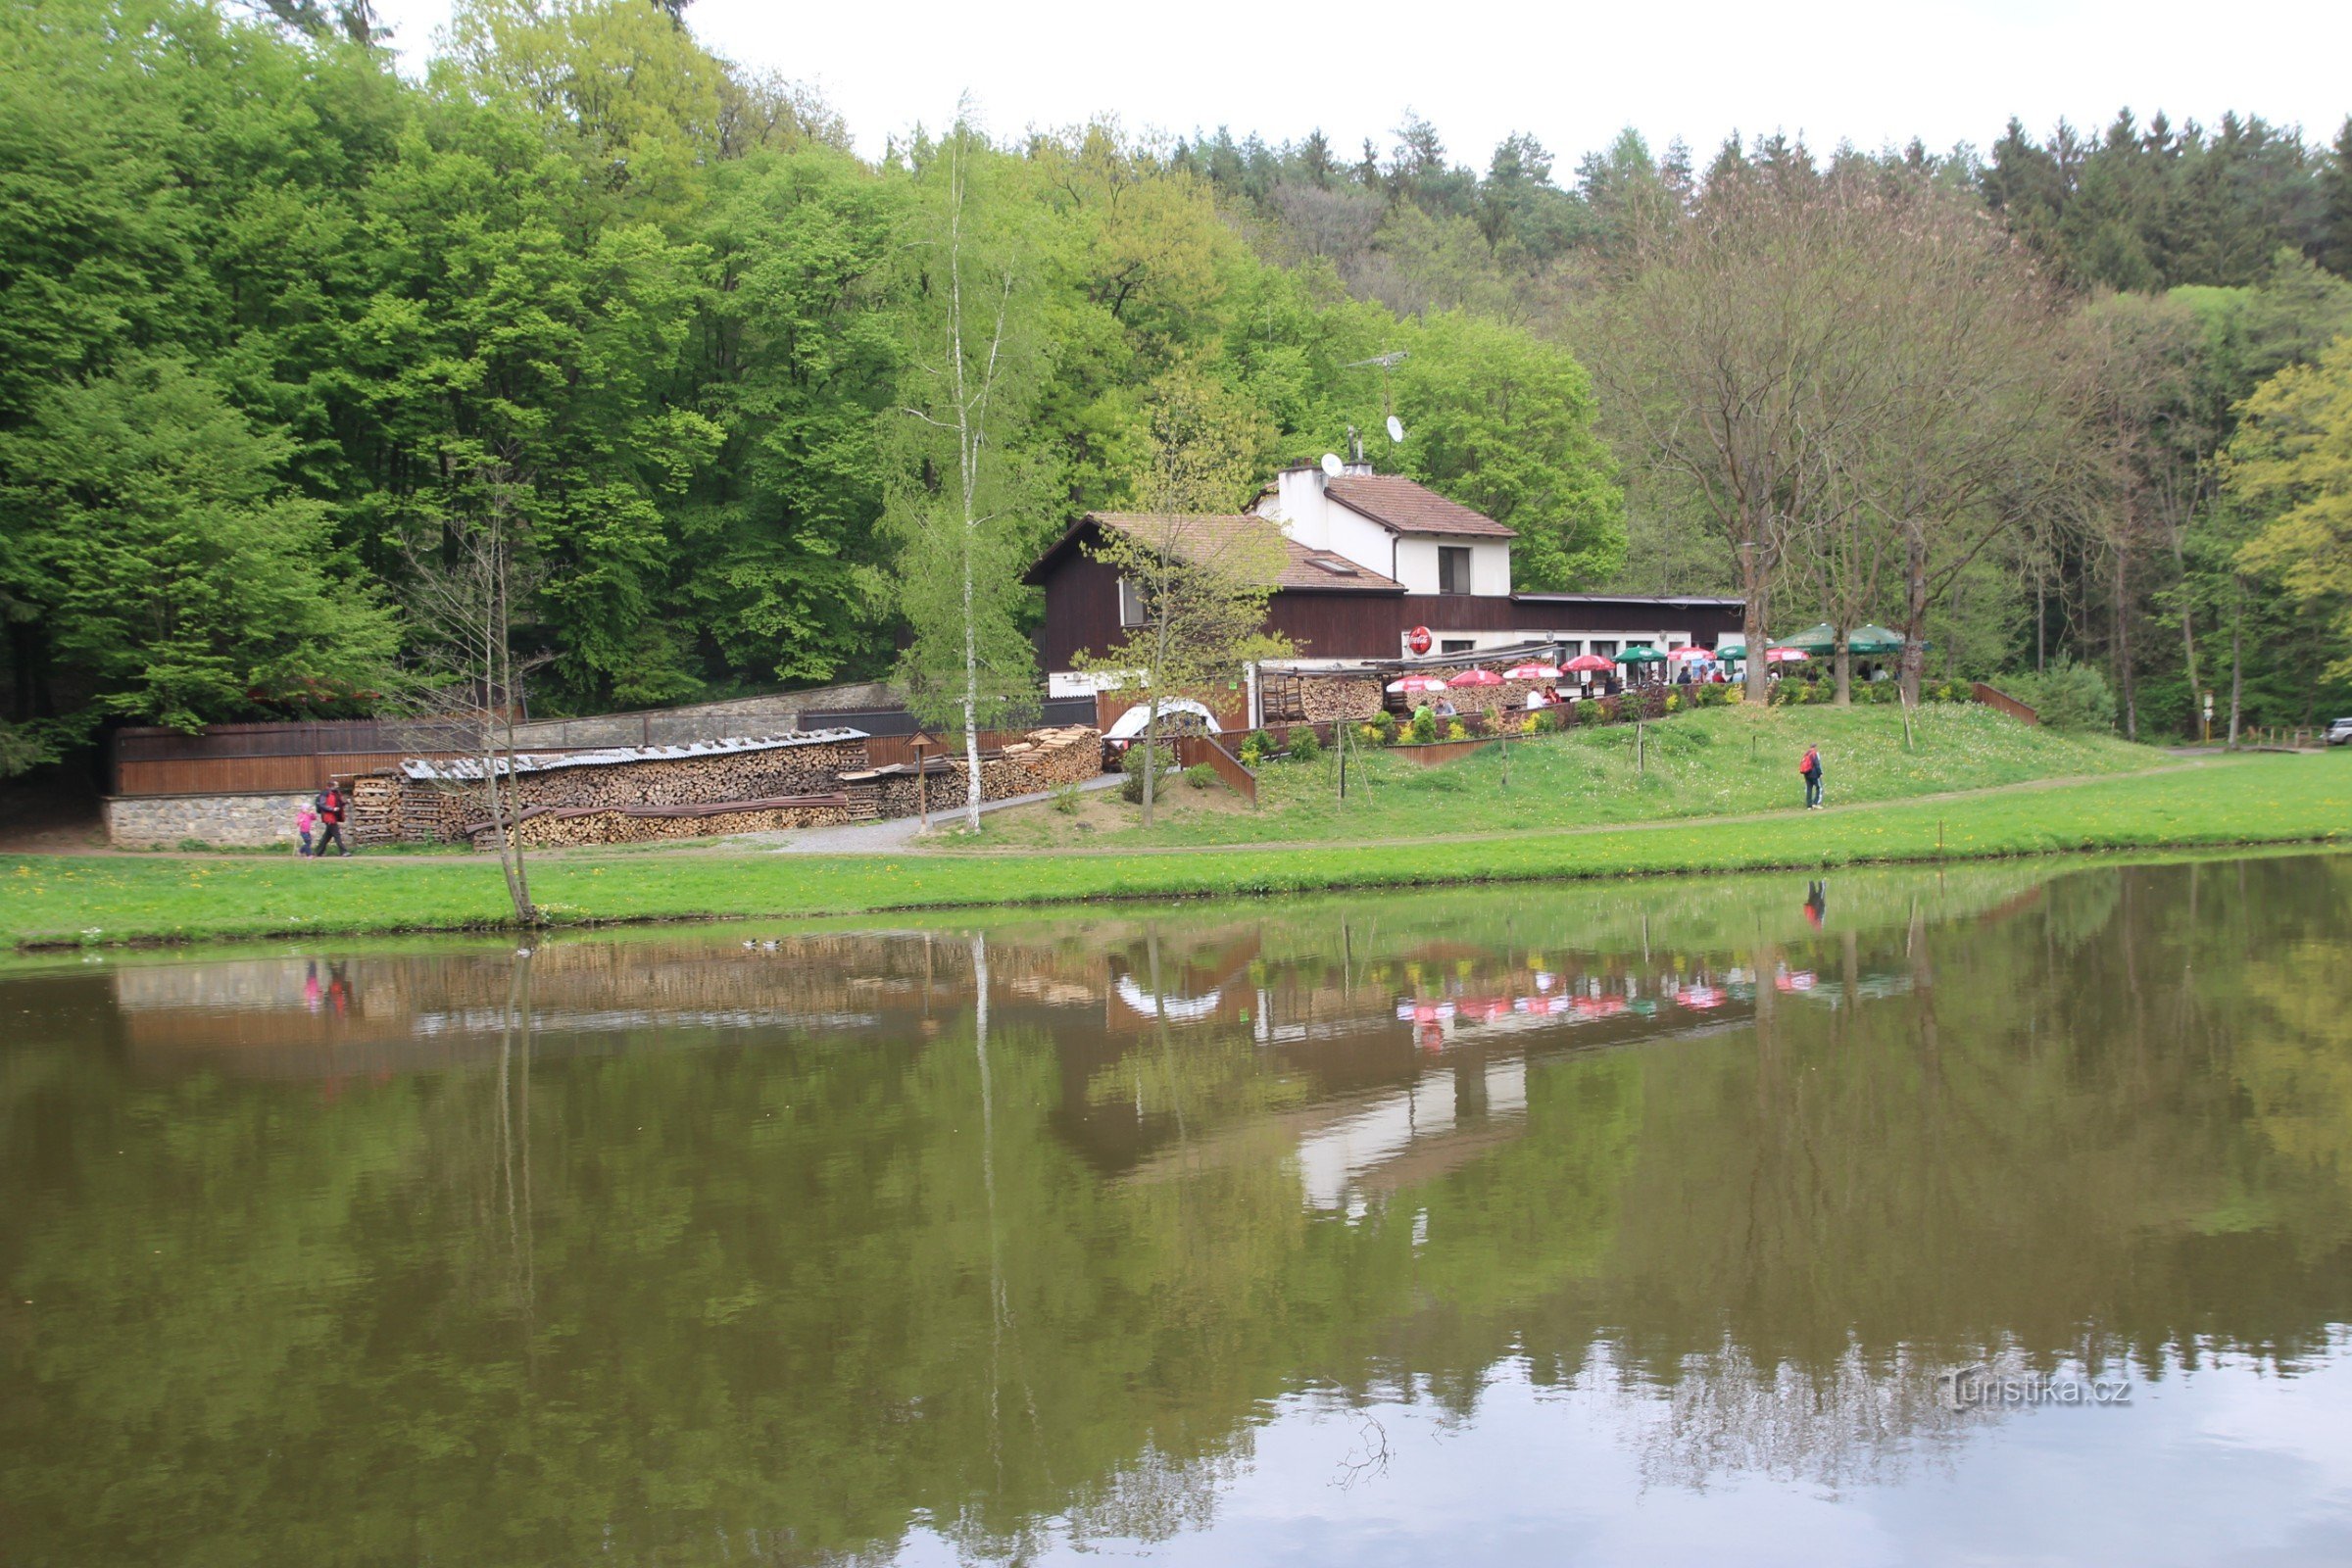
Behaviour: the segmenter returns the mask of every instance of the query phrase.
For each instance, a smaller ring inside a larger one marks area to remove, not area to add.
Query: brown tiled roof
[[[1179,549],[1209,554],[1231,547],[1242,534],[1261,532],[1279,539],[1286,559],[1274,584],[1277,588],[1316,591],[1346,591],[1403,592],[1401,583],[1334,552],[1311,550],[1281,534],[1275,521],[1253,513],[1236,515],[1185,514],[1168,520],[1149,514],[1097,513],[1090,515],[1097,523],[1144,538],[1156,538],[1156,530],[1172,519],[1175,524],[1175,544]]]
[[[1470,508],[1450,500],[1410,479],[1396,475],[1349,474],[1327,481],[1326,496],[1392,529],[1403,533],[1471,536],[1503,539],[1514,538],[1516,531]]]

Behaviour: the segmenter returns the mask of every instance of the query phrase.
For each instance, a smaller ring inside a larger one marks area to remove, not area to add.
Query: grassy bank
[[[1179,784],[1164,795],[1169,808],[1149,833],[1140,826],[1140,808],[1105,794],[1070,815],[1041,805],[993,815],[982,845],[1033,848],[1338,842],[1409,843],[1440,835],[1511,832],[1750,813],[1788,808],[1802,799],[1795,766],[1808,743],[1821,747],[1832,799],[1846,806],[2057,778],[2141,771],[2173,760],[2163,753],[2106,736],[2078,736],[2025,726],[1977,705],[1931,705],[1914,717],[1915,746],[1905,749],[1901,711],[1890,707],[1766,709],[1740,706],[1682,713],[1645,727],[1639,772],[1632,725],[1544,734],[1429,769],[1378,748],[1350,758],[1350,797],[1340,802],[1333,757],[1310,764],[1272,761],[1259,770],[1260,808],[1244,811],[1232,798]]]
[[[742,852],[566,857],[538,862],[533,888],[554,918],[564,923],[726,915],[808,915],[1110,898],[1167,898],[1670,872],[1800,867],[2088,850],[2333,841],[2352,827],[2352,756],[2240,758],[2151,773],[1923,802],[1460,841],[1443,844],[1248,849],[1225,852],[823,858]],[[504,896],[494,862],[362,858],[321,862],[197,857],[0,858],[0,936],[12,945],[466,928],[501,919]]]

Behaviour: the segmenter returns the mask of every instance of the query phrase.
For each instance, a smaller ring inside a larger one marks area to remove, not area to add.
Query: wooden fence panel
[[[1216,772],[1221,781],[1255,807],[1258,801],[1256,775],[1211,736],[1187,735],[1176,738],[1176,756],[1181,766],[1189,767],[1205,762]]]
[[[2034,709],[1983,682],[1974,682],[1971,688],[1976,701],[2005,713],[2029,725],[2037,726],[2042,722]]]
[[[208,758],[145,761],[118,760],[114,794],[126,797],[172,795],[225,794],[272,791],[292,792],[320,788],[329,776],[347,776],[392,766],[416,753],[394,751]]]

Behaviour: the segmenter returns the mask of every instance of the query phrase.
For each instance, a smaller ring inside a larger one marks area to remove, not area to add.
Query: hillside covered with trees
[[[1987,151],[1815,152],[1779,136],[1656,156],[1631,133],[1564,173],[1531,137],[1505,140],[1481,172],[1450,161],[1435,127],[1408,120],[1391,149],[1140,138],[1112,122],[995,139],[956,120],[862,161],[824,103],[789,82],[711,57],[668,8],[640,0],[468,0],[423,79],[399,76],[363,5],[37,0],[0,18],[0,614],[8,628],[0,771],[64,755],[109,721],[176,723],[368,710],[431,665],[430,591],[487,528],[513,547],[511,640],[539,711],[643,706],[916,668],[962,571],[1003,627],[1023,623],[1017,566],[1080,512],[1140,504],[1170,408],[1208,408],[1235,473],[1264,474],[1399,414],[1411,438],[1375,455],[1517,528],[1520,586],[1757,594],[1775,631],[1824,618],[1917,626],[1936,667],[1980,674],[2079,661],[2105,670],[2135,732],[2184,729],[2195,690],[2240,686],[2249,721],[2297,722],[2352,698],[2352,122],[2331,148],[2251,118],[2203,128],[2122,117],[2100,137],[2010,127]],[[1777,345],[1809,365],[1801,385],[1692,378]],[[1764,424],[1715,429],[1677,416],[1715,395],[1770,412]],[[1016,637],[991,646],[1008,686],[1025,676]]]

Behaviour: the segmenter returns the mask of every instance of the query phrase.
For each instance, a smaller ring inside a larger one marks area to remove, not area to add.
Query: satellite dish
[[[1320,460],[1320,466],[1328,477],[1335,478],[1342,476],[1344,469],[1344,465],[1338,454],[1326,452]]]
[[[1386,419],[1386,429],[1393,443],[1402,443],[1405,433],[1401,420],[1393,415]]]

